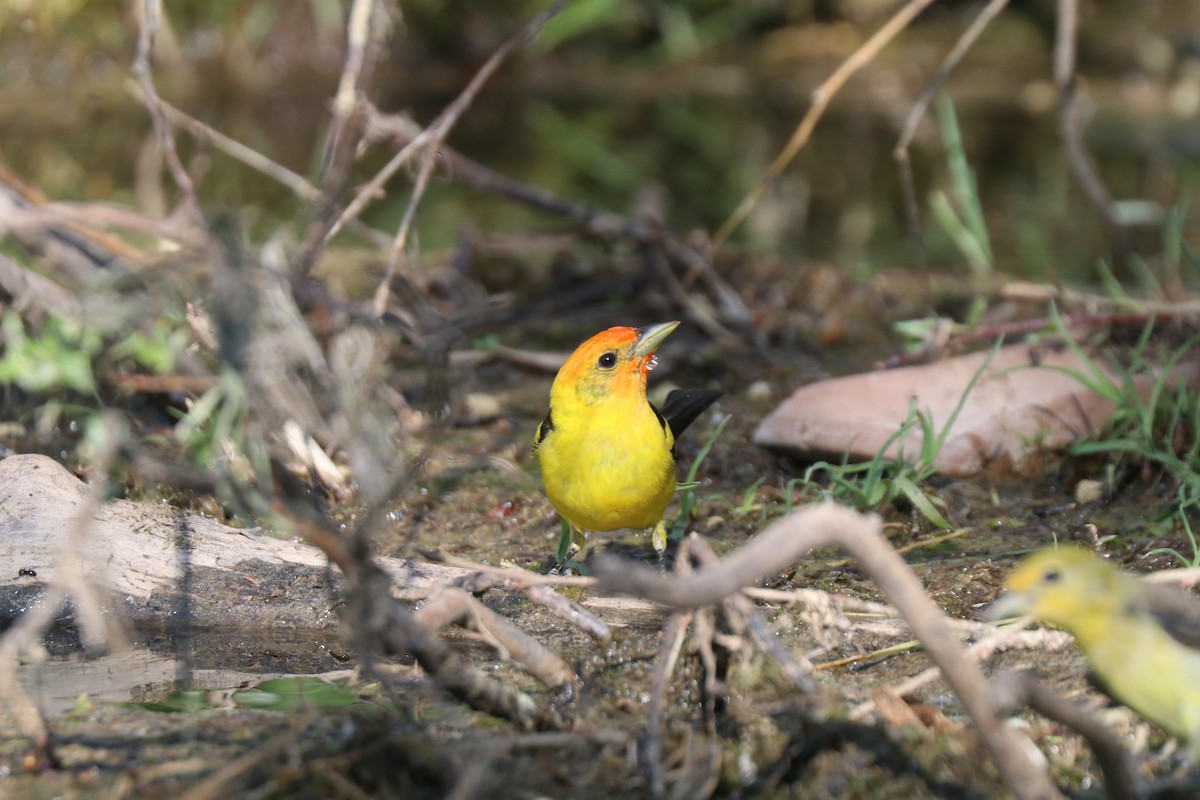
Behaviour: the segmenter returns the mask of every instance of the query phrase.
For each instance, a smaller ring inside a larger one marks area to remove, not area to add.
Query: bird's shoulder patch
[[[535,435],[533,446],[536,448],[545,438],[548,433],[555,428],[552,417],[552,412],[548,412],[544,420],[538,426]]]

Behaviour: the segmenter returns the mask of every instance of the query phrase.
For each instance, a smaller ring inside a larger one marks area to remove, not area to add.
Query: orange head
[[[578,347],[558,371],[551,392],[551,404],[557,406],[560,402],[582,402],[591,404],[613,397],[645,399],[648,372],[657,365],[655,351],[659,345],[678,325],[678,320],[637,328],[624,326],[612,327],[593,336]]]

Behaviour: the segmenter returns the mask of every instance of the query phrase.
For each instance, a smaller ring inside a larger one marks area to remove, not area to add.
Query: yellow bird
[[[1200,599],[1169,587],[1151,584],[1121,570],[1087,550],[1070,546],[1036,553],[1021,563],[1005,581],[1006,590],[987,613],[993,619],[1026,614],[1070,632],[1085,655],[1103,691],[1174,736],[1188,741],[1193,758],[1200,753],[1200,649]]]
[[[549,412],[535,433],[534,450],[548,498],[571,528],[571,541],[565,557],[551,572],[557,572],[586,545],[586,532],[654,528],[653,543],[660,560],[666,547],[666,530],[661,518],[676,489],[674,444],[677,436],[723,392],[708,390],[677,390],[670,393],[660,413],[646,397],[647,375],[657,364],[655,349],[680,323],[673,321],[639,328],[615,327],[600,332],[579,346],[558,371],[550,392]]]

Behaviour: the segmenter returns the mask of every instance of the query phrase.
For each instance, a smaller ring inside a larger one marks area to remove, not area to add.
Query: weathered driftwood
[[[90,507],[86,501],[92,489],[52,459],[39,455],[17,455],[0,461],[0,620],[10,620],[24,612],[58,576],[60,555],[66,547],[78,547],[85,578],[103,591],[134,622],[157,623],[169,621],[181,606],[181,587],[186,587],[193,624],[255,626],[286,625],[326,629],[336,624],[337,574],[320,551],[304,543],[275,538],[258,529],[241,530],[167,506],[116,500],[99,505],[89,521],[77,518]],[[464,569],[393,558],[378,559],[392,578],[395,596],[413,601],[427,596],[433,587],[465,575]]]

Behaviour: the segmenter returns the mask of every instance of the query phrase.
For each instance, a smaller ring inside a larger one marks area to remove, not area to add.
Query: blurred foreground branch
[[[1061,797],[1044,770],[1031,761],[1016,733],[1008,729],[996,715],[982,674],[977,665],[965,657],[944,615],[924,591],[916,576],[881,534],[881,521],[876,515],[862,515],[831,503],[824,503],[794,513],[765,529],[748,543],[688,578],[661,576],[654,570],[611,557],[597,556],[594,571],[603,590],[636,595],[672,606],[694,608],[713,604],[773,574],[785,571],[811,549],[835,545],[847,551],[892,601],[940,669],[944,677],[974,721],[980,737],[1012,791],[1023,800]]]

